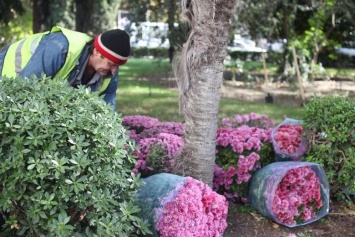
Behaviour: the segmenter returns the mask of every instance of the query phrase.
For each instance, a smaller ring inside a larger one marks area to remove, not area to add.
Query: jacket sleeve
[[[104,101],[108,104],[112,106],[114,111],[116,111],[116,93],[118,86],[118,71],[113,75],[111,80],[105,91],[102,93],[104,96]]]
[[[23,77],[32,78],[34,75],[37,79],[43,73],[47,76],[51,77],[55,76],[64,64],[65,62],[69,44],[65,36],[61,33],[52,33],[43,38],[28,62],[19,75]]]

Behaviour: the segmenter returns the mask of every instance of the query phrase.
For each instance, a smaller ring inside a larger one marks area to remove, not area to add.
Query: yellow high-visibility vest
[[[92,37],[84,33],[74,31],[57,26],[53,26],[51,30],[41,33],[34,34],[10,45],[7,51],[4,59],[3,68],[0,75],[8,77],[17,77],[22,70],[26,65],[35,51],[39,43],[44,37],[50,33],[57,32],[62,32],[67,39],[69,43],[68,51],[64,65],[62,67],[52,78],[58,78],[67,79],[70,73],[74,68],[79,57],[85,45],[93,39]],[[111,79],[112,78],[105,78],[99,90],[101,94],[107,87]]]

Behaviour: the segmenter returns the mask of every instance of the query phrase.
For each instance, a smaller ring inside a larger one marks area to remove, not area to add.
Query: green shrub
[[[351,201],[351,193],[355,193],[355,101],[349,99],[341,96],[328,95],[322,98],[316,97],[304,106],[304,121],[303,125],[305,130],[309,132],[309,139],[310,149],[306,158],[309,161],[323,165],[328,177],[331,188],[331,195],[342,201]]]
[[[136,199],[136,192],[142,181],[131,173],[135,160],[131,155],[133,147],[126,135],[126,131],[121,124],[121,118],[95,94],[82,87],[75,89],[68,86],[66,81],[59,81],[47,79],[29,80],[20,78],[10,79],[0,77],[0,156],[2,160],[0,171],[0,210],[9,216],[4,227],[7,236],[17,235],[25,236],[126,236],[146,230],[145,221],[136,217],[138,207],[133,204]]]

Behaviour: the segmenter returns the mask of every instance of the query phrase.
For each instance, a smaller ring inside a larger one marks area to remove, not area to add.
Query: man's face
[[[105,57],[101,54],[100,54],[95,48],[92,56],[91,65],[94,69],[99,75],[104,76],[108,74],[110,71],[113,74],[117,72],[118,68],[119,65],[113,62]]]

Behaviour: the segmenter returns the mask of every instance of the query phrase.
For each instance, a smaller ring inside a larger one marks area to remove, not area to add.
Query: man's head
[[[92,55],[91,63],[94,68],[98,73],[102,75],[106,75],[109,71],[113,72],[113,73],[117,71],[117,67],[126,63],[128,59],[130,52],[130,40],[129,36],[125,31],[118,29],[114,29],[105,32],[97,36],[94,41],[94,49]]]

